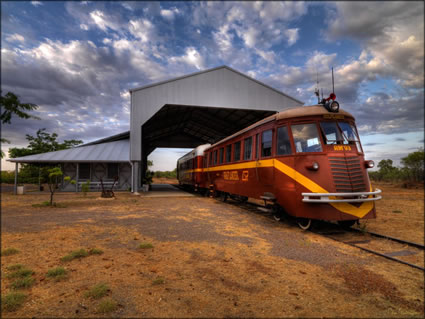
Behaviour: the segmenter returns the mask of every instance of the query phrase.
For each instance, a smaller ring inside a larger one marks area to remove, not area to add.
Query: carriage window
[[[277,155],[285,155],[290,154],[292,153],[289,136],[288,133],[288,128],[285,126],[281,127],[279,127],[277,131],[277,145],[276,152],[277,150]]]
[[[326,144],[339,144],[343,142],[343,138],[340,131],[337,126],[336,122],[321,122],[320,125],[325,139],[324,139]]]
[[[262,133],[262,157],[266,157],[271,156],[272,144],[272,130],[267,130]]]
[[[213,158],[214,156],[214,165],[218,164],[217,163],[218,156],[217,155],[217,150],[215,150],[214,153]]]
[[[256,139],[255,154],[257,160],[259,157],[259,134],[256,134]]]
[[[234,144],[234,161],[240,161],[240,153],[241,147],[241,143],[240,141],[235,143]]]
[[[244,139],[244,160],[248,160],[251,159],[252,149],[252,137],[251,137]]]
[[[226,148],[226,163],[232,162],[231,161],[231,153],[232,145],[230,144],[231,145],[227,145]]]
[[[107,175],[108,179],[114,179],[119,176],[118,168],[118,164],[116,163],[108,163],[107,166]]]
[[[211,151],[209,154],[209,166],[212,166],[213,164],[213,154]]]
[[[224,160],[224,148],[220,148],[219,151],[219,163],[222,164]]]
[[[315,124],[303,124],[299,125],[294,125],[291,127],[295,146],[297,153],[302,152],[318,152],[322,151],[322,148],[320,142],[317,128]]]

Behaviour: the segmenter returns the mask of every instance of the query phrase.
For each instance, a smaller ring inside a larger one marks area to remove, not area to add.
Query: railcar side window
[[[214,165],[218,164],[217,163],[218,156],[217,155],[217,150],[214,150],[214,156],[213,154],[214,160]]]
[[[266,157],[271,156],[272,144],[272,130],[267,130],[262,133],[262,157]]]
[[[213,154],[211,151],[209,154],[209,166],[212,166],[213,164]]]
[[[241,146],[241,142],[239,141],[234,144],[234,161],[240,161],[240,154]]]
[[[255,156],[257,160],[259,157],[259,134],[256,134],[256,137]]]
[[[277,150],[277,155],[285,155],[290,154],[292,153],[288,130],[287,126],[283,126],[278,128],[277,133],[277,145],[276,152]]]
[[[337,126],[336,122],[321,122],[320,124],[323,134],[325,138],[324,139],[326,144],[340,144],[343,142],[343,138],[340,131]]]
[[[226,163],[232,162],[231,161],[231,153],[232,145],[230,144],[231,145],[227,145],[226,148]]]
[[[251,137],[244,139],[244,160],[248,160],[251,159],[252,149],[252,137]]]
[[[220,148],[219,151],[219,163],[222,164],[224,160],[224,148]]]
[[[321,146],[317,128],[315,124],[301,124],[299,125],[293,125],[291,126],[295,147],[297,153],[302,152],[319,152],[323,150]]]

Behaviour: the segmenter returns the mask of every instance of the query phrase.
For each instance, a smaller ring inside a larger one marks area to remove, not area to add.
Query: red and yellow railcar
[[[373,167],[373,161],[365,161],[354,118],[350,113],[339,109],[339,105],[335,101],[330,108],[328,104],[293,108],[268,117],[208,147],[202,147],[203,151],[197,153],[199,158],[203,156],[200,166],[188,170],[192,176],[192,183],[201,188],[209,188],[224,199],[229,196],[245,199],[249,197],[266,200],[277,219],[282,210],[295,217],[301,228],[306,229],[310,227],[312,220],[338,221],[343,224],[349,225],[362,218],[376,218],[374,201],[380,199],[380,189],[372,190],[366,169]],[[185,176],[179,174],[179,180],[184,184]]]
[[[184,186],[188,186],[192,187],[196,189],[200,188],[203,189],[207,188],[206,181],[203,175],[204,161],[204,151],[212,145],[210,144],[205,144],[197,147],[182,157],[177,161],[177,178],[180,185]]]

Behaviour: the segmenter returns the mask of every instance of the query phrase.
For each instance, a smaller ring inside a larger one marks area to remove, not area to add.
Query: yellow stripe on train
[[[243,163],[225,165],[214,167],[193,169],[184,171],[186,173],[212,172],[214,171],[231,170],[244,169],[260,167],[273,167],[282,173],[286,175],[309,190],[314,193],[329,193],[329,192],[316,183],[289,166],[275,159],[270,159],[268,160],[262,160]],[[348,203],[329,203],[335,208],[342,212],[361,218],[365,216],[373,207],[373,202],[364,202],[358,207],[355,206]]]

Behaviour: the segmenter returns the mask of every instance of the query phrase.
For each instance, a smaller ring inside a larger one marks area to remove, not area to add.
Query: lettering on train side
[[[238,171],[224,171],[223,174],[223,178],[226,180],[239,180],[239,178]]]
[[[334,150],[339,151],[351,151],[351,147],[347,145],[335,145],[333,146]]]
[[[242,181],[248,181],[249,177],[249,171],[242,171]]]

